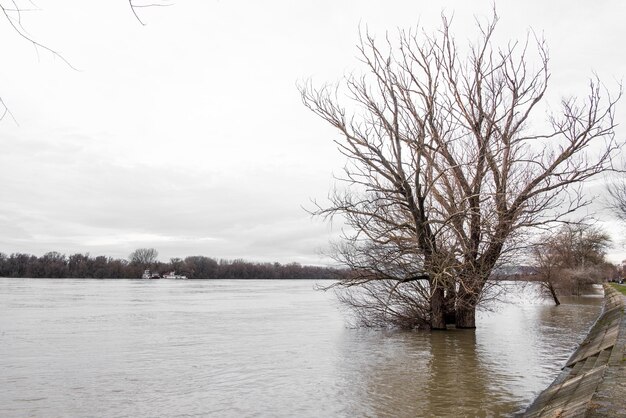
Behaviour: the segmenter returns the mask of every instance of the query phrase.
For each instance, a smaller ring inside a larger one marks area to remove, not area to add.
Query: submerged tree
[[[610,209],[614,210],[616,216],[622,221],[626,221],[626,179],[622,176],[608,186],[608,190],[611,198],[609,205]]]
[[[558,293],[574,294],[579,295],[584,288],[593,283],[597,283],[611,275],[609,270],[613,267],[605,260],[606,250],[610,243],[610,238],[607,233],[598,228],[582,224],[566,224],[552,234],[542,236],[532,249],[532,257],[541,287],[552,297],[556,305],[560,304]]]
[[[537,122],[537,115],[546,114],[541,104],[550,79],[547,48],[542,40],[529,37],[523,42],[512,42],[503,48],[494,47],[492,39],[498,18],[495,14],[487,24],[478,24],[479,40],[464,51],[450,32],[450,21],[443,16],[441,29],[433,35],[400,30],[395,44],[388,35],[382,48],[369,33],[362,35],[357,48],[366,70],[363,75],[350,75],[336,86],[315,87],[310,83],[300,87],[304,104],[339,131],[338,148],[348,161],[341,179],[348,187],[331,195],[329,206],[321,206],[313,212],[324,217],[342,216],[349,228],[333,255],[353,270],[351,277],[337,284],[347,287],[358,286],[364,289],[353,294],[349,302],[359,310],[384,318],[393,312],[404,316],[406,324],[426,324],[433,329],[444,329],[449,321],[462,328],[475,328],[475,308],[484,295],[490,274],[500,260],[515,249],[524,231],[556,221],[587,204],[579,186],[586,180],[611,168],[611,161],[621,146],[614,138],[614,111],[622,90],[614,97],[605,92],[598,78],[590,81],[587,97],[563,99],[560,110]],[[345,93],[350,105],[341,105],[339,97]]]

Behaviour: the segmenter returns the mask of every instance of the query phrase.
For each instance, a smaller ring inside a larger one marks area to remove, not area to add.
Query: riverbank
[[[626,399],[623,394],[626,386],[626,363],[625,359],[626,339],[626,297],[612,285],[604,284],[605,304],[603,312],[591,329],[586,338],[568,360],[562,372],[548,388],[542,392],[524,413],[523,417],[607,417],[626,416]]]

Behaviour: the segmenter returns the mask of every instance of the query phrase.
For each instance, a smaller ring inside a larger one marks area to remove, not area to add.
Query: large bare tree
[[[475,328],[475,310],[485,291],[491,273],[501,259],[516,248],[524,232],[559,220],[588,203],[580,189],[581,183],[609,169],[620,146],[614,135],[614,111],[621,89],[612,97],[596,77],[589,81],[587,97],[562,99],[560,110],[549,114],[542,104],[550,76],[547,46],[532,34],[521,42],[511,42],[499,49],[492,40],[498,19],[496,14],[485,23],[477,23],[480,39],[463,48],[452,35],[450,21],[444,15],[441,28],[435,33],[399,30],[396,38],[387,35],[382,45],[367,32],[361,35],[358,50],[365,73],[348,76],[336,85],[315,86],[310,82],[300,87],[304,104],[340,132],[335,142],[347,161],[338,189],[330,197],[330,203],[313,211],[328,218],[340,214],[345,220],[347,230],[333,255],[353,270],[351,277],[338,284],[346,287],[361,285],[365,290],[348,299],[363,312],[370,311],[379,318],[401,309],[409,313],[403,322],[412,325],[426,323],[431,329],[445,329],[448,321],[461,328]],[[402,303],[413,303],[413,309],[402,308]],[[410,322],[410,315],[423,315]]]

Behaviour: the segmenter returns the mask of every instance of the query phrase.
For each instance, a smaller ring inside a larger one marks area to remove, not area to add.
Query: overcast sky
[[[441,10],[455,14],[453,30],[459,40],[475,40],[474,17],[488,18],[493,1],[292,1],[174,0],[172,6],[137,10],[145,26],[136,21],[126,0],[91,1],[36,1],[41,10],[23,13],[22,24],[32,38],[56,50],[77,69],[71,69],[59,59],[21,39],[5,20],[0,20],[2,63],[0,70],[0,96],[9,107],[18,124],[7,118],[0,122],[0,253],[26,252],[38,255],[54,250],[68,254],[78,252],[125,258],[136,247],[155,247],[163,260],[191,255],[205,255],[220,258],[321,264],[329,261],[318,253],[338,231],[303,211],[311,199],[324,199],[333,183],[332,172],[340,172],[343,162],[332,142],[337,134],[302,105],[296,83],[309,78],[318,83],[331,82],[358,68],[355,48],[359,24],[382,36],[385,30],[414,27],[419,23],[428,30],[438,29]],[[626,3],[615,1],[534,1],[496,2],[500,20],[497,39],[523,38],[529,28],[544,34],[550,48],[552,76],[548,99],[556,103],[561,96],[586,94],[587,81],[594,71],[613,89],[626,73],[626,56],[624,52]],[[592,211],[617,239],[610,258],[615,262],[626,257],[619,227],[598,204]],[[625,103],[618,110],[618,122],[626,120]],[[598,182],[590,189],[602,194],[603,186]]]

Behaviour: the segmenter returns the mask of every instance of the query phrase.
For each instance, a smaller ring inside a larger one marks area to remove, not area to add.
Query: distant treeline
[[[169,263],[158,262],[144,263],[102,256],[91,256],[87,254],[74,254],[69,256],[56,252],[49,252],[40,257],[28,254],[15,253],[10,255],[0,253],[0,277],[47,278],[140,278],[145,268],[160,274],[172,271],[185,275],[190,279],[292,279],[337,280],[344,274],[343,270],[328,267],[304,266],[297,263],[284,264],[274,263],[257,263],[240,260],[218,260],[203,256],[191,256],[184,259],[171,259]]]

